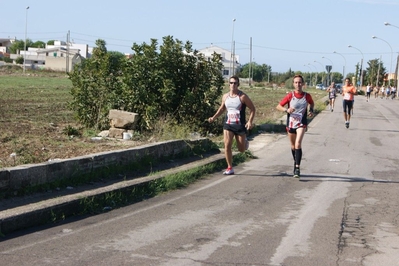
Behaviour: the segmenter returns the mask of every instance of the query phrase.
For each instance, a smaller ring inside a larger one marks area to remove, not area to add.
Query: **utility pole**
[[[377,89],[379,90],[379,75],[381,63],[381,55],[378,63],[377,77],[376,84]]]
[[[23,70],[23,74],[25,74],[26,68],[26,59],[27,53],[26,55],[27,45],[26,46],[27,39],[27,35],[28,13],[29,6],[26,7],[26,11],[25,28],[25,36],[24,49],[24,53]]]
[[[252,77],[251,77],[252,61],[252,37],[250,37],[250,58],[249,71],[248,76],[249,74],[249,86],[251,86],[251,81]]]
[[[70,31],[69,30],[67,34],[66,47],[66,54],[67,52],[66,57],[66,73],[69,73],[69,58],[70,60],[69,55],[70,54],[69,51],[70,35]]]
[[[234,45],[234,22],[236,21],[235,17],[232,22],[232,33],[231,50],[231,57],[230,64],[229,74],[230,76],[234,75],[234,48],[235,50]],[[231,70],[232,73],[230,73]]]

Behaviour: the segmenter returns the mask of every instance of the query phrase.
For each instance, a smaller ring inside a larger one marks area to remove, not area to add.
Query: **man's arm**
[[[254,124],[253,125],[254,116],[255,118],[256,109],[251,99],[245,94],[242,96],[242,100],[246,106],[250,109],[250,115],[247,122],[245,126],[247,129],[251,129],[252,128]]]

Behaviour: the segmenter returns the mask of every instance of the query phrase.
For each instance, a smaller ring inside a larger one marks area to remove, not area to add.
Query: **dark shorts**
[[[353,107],[353,101],[349,100],[343,100],[343,112],[349,114],[350,114]]]
[[[296,134],[297,128],[290,128],[286,127],[287,133]],[[306,127],[308,126],[304,125],[301,127],[306,129]]]
[[[243,135],[247,134],[247,130],[244,125],[238,125],[224,124],[223,129],[226,130],[233,132],[234,135]]]

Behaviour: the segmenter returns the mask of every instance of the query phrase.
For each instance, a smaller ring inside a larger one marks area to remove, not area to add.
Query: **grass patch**
[[[174,174],[167,175],[162,178],[156,179],[155,180],[137,185],[132,188],[118,190],[109,193],[105,193],[102,195],[85,198],[80,201],[80,211],[79,215],[92,214],[97,214],[121,207],[147,199],[172,190],[184,188],[190,184],[206,177],[210,174],[214,173],[225,167],[225,161],[222,160],[211,163],[210,164]],[[247,160],[251,155],[249,151],[245,153],[238,153],[233,158],[233,164],[239,164]]]

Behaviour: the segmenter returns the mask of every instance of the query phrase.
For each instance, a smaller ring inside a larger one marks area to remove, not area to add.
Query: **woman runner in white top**
[[[239,152],[243,152],[247,149],[249,144],[247,138],[246,139],[247,130],[252,129],[253,125],[253,121],[255,114],[255,107],[251,99],[245,93],[238,89],[239,85],[239,79],[236,75],[229,78],[229,85],[230,91],[222,96],[222,101],[221,105],[213,117],[211,117],[207,120],[211,123],[218,117],[227,110],[227,113],[224,119],[223,125],[224,139],[224,146],[227,168],[222,174],[229,175],[234,174],[233,165],[232,145],[235,137]],[[250,115],[248,121],[246,121],[245,112],[247,106],[250,110]]]

